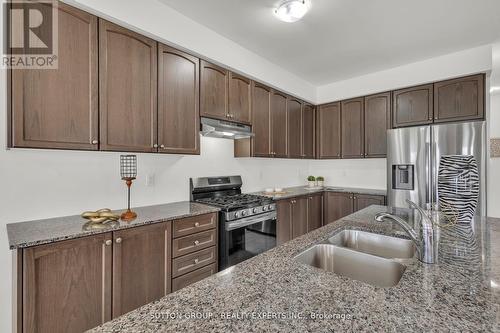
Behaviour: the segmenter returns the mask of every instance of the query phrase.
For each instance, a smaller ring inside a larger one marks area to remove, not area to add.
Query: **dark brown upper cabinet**
[[[255,135],[252,139],[252,150],[253,148],[252,156],[259,157],[272,157],[271,150],[271,137],[272,133],[271,122],[271,102],[272,90],[268,87],[255,82],[254,81],[252,91],[252,129]]]
[[[393,127],[399,127],[429,124],[433,122],[433,84],[425,85],[398,90],[393,92]]]
[[[159,43],[158,48],[158,139],[157,146],[159,152],[165,153],[188,154],[200,154],[199,123],[199,59],[190,55]]]
[[[99,19],[99,52],[100,84],[99,88],[100,112],[100,150],[121,151],[155,152],[157,140],[157,42],[141,35],[104,20]]]
[[[359,158],[364,157],[364,97],[341,101],[342,137],[342,158]]]
[[[272,136],[271,145],[272,149],[271,154],[273,157],[286,158],[288,154],[287,153],[287,96],[280,92],[276,91],[272,91],[271,100],[271,116]]]
[[[171,266],[171,222],[155,224],[122,230],[113,233],[113,272],[112,313],[114,318],[160,298],[170,292]]]
[[[200,112],[201,116],[225,120],[229,120],[228,89],[229,91],[229,71],[221,67],[202,60],[200,62]]]
[[[11,75],[10,89],[11,93],[11,113],[12,129],[9,125],[10,145],[14,147],[48,148],[94,150],[98,150],[98,44],[97,34],[98,28],[97,17],[59,2],[58,7],[58,68],[53,70],[39,69],[18,69],[9,71]],[[51,10],[48,5],[46,9]]]
[[[341,157],[341,113],[340,102],[336,102],[319,106],[317,110],[317,157],[321,159],[336,159]]]
[[[287,107],[288,113],[287,117],[288,121],[288,128],[287,132],[288,140],[288,157],[293,158],[303,158],[302,149],[302,102],[294,98],[289,98],[287,102]]]
[[[30,247],[23,250],[22,271],[22,298],[18,300],[22,305],[22,332],[52,332],[50,333],[82,332],[97,326],[111,319],[111,305],[112,251],[111,232],[93,236]]]
[[[387,152],[387,131],[390,127],[391,107],[391,92],[379,94],[365,97],[364,108],[364,122],[365,126],[364,145],[364,157],[385,157]]]
[[[461,78],[434,83],[434,122],[442,122],[466,120],[484,119],[484,74],[480,74]]]
[[[251,80],[243,76],[230,72],[229,81],[229,109],[228,111],[229,119],[238,123],[251,124]]]
[[[302,157],[309,159],[314,159],[315,155],[315,107],[309,104],[303,104],[302,115]]]

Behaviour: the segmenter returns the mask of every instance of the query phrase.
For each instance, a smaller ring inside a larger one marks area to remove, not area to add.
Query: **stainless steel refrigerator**
[[[486,212],[486,156],[485,125],[484,121],[447,124],[439,124],[427,126],[394,129],[388,131],[387,161],[388,165],[388,205],[395,207],[409,207],[405,199],[409,199],[421,206],[428,209],[432,208],[436,209],[450,203],[475,215],[485,216]]]

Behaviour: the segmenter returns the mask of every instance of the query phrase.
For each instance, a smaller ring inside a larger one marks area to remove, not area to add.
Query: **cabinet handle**
[[[90,142],[94,145],[97,145],[99,143],[98,140],[95,139]]]
[[[198,264],[199,260],[197,257],[195,260],[194,258],[194,263],[197,264]]]
[[[195,240],[194,243],[195,246],[199,245],[199,241],[197,240]]]
[[[200,225],[199,222],[195,222],[194,226],[197,227],[201,226]]]
[[[110,246],[112,244],[112,240],[106,240],[105,243],[106,246]]]
[[[158,148],[158,144],[155,143],[153,146],[153,148]]]
[[[160,148],[165,149],[165,147],[162,143],[160,146]]]
[[[312,200],[314,198],[310,197],[309,196],[309,200]]]
[[[117,237],[119,238],[116,238],[115,242],[119,244],[122,242],[122,238],[121,237]]]
[[[352,198],[355,200],[358,198],[355,196]]]

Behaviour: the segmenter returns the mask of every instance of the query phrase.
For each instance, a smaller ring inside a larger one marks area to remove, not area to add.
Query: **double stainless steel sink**
[[[412,241],[358,230],[344,230],[329,238],[327,242],[315,245],[295,257],[299,262],[353,279],[381,287],[391,287],[397,285],[407,267],[398,261],[402,259],[408,259],[413,257],[415,253],[415,247]]]

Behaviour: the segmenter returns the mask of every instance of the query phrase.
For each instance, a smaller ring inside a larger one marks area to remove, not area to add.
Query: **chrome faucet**
[[[406,200],[408,204],[419,212],[421,225],[421,229],[419,233],[400,217],[386,212],[380,212],[375,217],[375,221],[381,222],[385,219],[389,219],[395,222],[410,236],[411,240],[415,243],[419,260],[425,263],[432,264],[437,262],[438,258],[437,236],[435,232],[436,231],[433,226],[433,222],[423,209],[413,202],[409,200]]]

